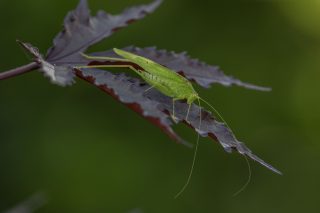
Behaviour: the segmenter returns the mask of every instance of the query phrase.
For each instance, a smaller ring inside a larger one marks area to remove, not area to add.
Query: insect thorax
[[[199,97],[197,93],[195,91],[194,93],[190,95],[187,99],[187,103],[190,104],[192,104],[195,100],[199,99]]]

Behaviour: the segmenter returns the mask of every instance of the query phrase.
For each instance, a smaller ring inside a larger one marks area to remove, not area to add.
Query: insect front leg
[[[191,104],[190,103],[187,111],[187,114],[185,119],[188,124],[188,118],[191,107],[192,103]]]
[[[175,101],[180,100],[176,98],[173,98],[172,101],[172,115],[171,116],[174,122],[177,123],[178,123],[178,119],[179,118],[175,117]]]
[[[150,87],[143,92],[145,93],[154,88],[154,86],[152,86]]]

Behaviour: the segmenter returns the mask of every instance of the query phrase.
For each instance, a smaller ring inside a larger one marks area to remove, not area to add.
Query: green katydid
[[[214,110],[214,111],[224,123],[228,126],[222,117],[217,111],[214,107],[213,107],[206,101],[200,97],[193,87],[190,81],[181,75],[172,70],[144,57],[122,50],[114,48],[114,52],[123,58],[90,56],[82,54],[86,59],[93,60],[104,60],[116,62],[122,62],[133,63],[139,66],[134,66],[129,64],[117,65],[99,65],[79,66],[74,68],[103,68],[122,67],[131,69],[135,72],[151,86],[148,90],[154,88],[158,90],[162,93],[167,96],[172,97],[172,116],[173,120],[177,120],[176,119],[174,111],[174,107],[175,101],[182,100],[186,100],[189,106],[185,120],[188,122],[188,117],[191,106],[193,102],[197,100],[200,107],[199,117],[200,117],[199,125],[198,129],[200,130],[201,126],[201,112],[200,99]],[[190,173],[186,182],[179,193],[174,197],[177,197],[185,190],[189,183],[191,178],[195,162],[197,150],[199,142],[199,135],[198,133],[197,140],[193,160]]]

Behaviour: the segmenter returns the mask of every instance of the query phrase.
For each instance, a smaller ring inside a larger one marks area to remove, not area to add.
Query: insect
[[[173,119],[176,120],[174,109],[175,101],[182,100],[186,100],[189,106],[188,111],[186,117],[187,122],[191,104],[197,100],[200,106],[200,100],[204,102],[210,106],[217,113],[219,117],[223,120],[219,113],[206,101],[200,97],[193,87],[190,81],[181,75],[172,70],[144,57],[122,50],[114,48],[115,53],[123,58],[104,57],[92,56],[81,54],[86,58],[92,60],[107,60],[117,62],[127,62],[132,63],[138,65],[138,67],[129,64],[115,65],[99,65],[79,66],[75,68],[109,68],[107,67],[129,68],[135,72],[151,86],[148,90],[154,88],[155,88],[167,96],[172,97],[172,103],[173,107],[172,114]]]
[[[213,106],[212,106],[206,101],[200,97],[193,87],[190,81],[181,75],[172,70],[153,61],[147,58],[122,50],[114,48],[114,52],[122,58],[105,57],[91,56],[82,54],[83,57],[90,60],[102,60],[116,62],[127,62],[127,64],[123,63],[108,65],[96,65],[82,66],[74,67],[79,69],[84,68],[105,68],[116,67],[129,68],[135,72],[151,86],[148,90],[154,88],[158,90],[165,95],[172,98],[172,117],[174,121],[176,121],[175,112],[175,101],[182,100],[186,100],[189,106],[185,120],[188,122],[188,117],[192,104],[197,100],[200,107],[199,118],[200,116],[199,127],[199,131],[201,127],[201,107],[200,100],[210,106],[223,122],[226,123],[222,117]],[[193,161],[190,173],[186,182],[179,193],[174,197],[177,197],[185,190],[189,183],[191,178],[195,162],[199,141],[199,133],[197,139]]]

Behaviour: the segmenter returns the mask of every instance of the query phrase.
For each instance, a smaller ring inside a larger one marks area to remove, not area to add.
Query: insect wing
[[[147,58],[119,49],[114,48],[115,53],[124,58],[131,61],[131,62],[135,63],[141,67],[146,71],[155,76],[157,76],[161,79],[162,78],[171,78],[172,80],[184,82],[188,82],[188,80],[174,71],[167,68]]]

